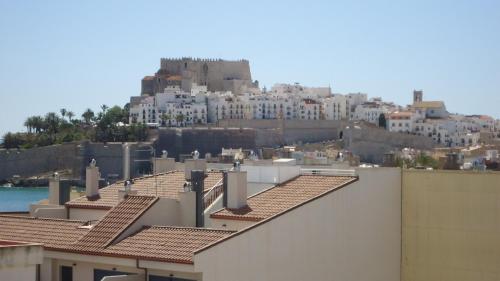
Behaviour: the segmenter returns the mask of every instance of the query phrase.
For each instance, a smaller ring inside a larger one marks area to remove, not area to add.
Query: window
[[[61,266],[60,271],[60,276],[61,281],[73,281],[73,268],[70,266]]]
[[[109,276],[125,275],[129,275],[129,273],[122,272],[113,270],[106,270],[98,269],[94,269],[94,281],[99,281],[103,278]]]

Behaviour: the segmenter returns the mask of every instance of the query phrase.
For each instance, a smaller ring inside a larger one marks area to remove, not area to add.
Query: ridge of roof
[[[132,224],[136,221],[151,207],[157,202],[158,197],[137,195],[130,195],[120,202],[107,213],[89,232],[78,240],[71,248],[71,250],[80,251],[97,251],[108,246],[128,228]]]
[[[87,221],[71,219],[66,219],[52,218],[36,217],[26,216],[6,215],[0,214],[0,217],[11,218],[17,219],[34,220],[54,221],[62,222],[75,223],[81,223],[83,224],[89,222]]]
[[[205,232],[220,232],[231,233],[238,232],[235,230],[223,229],[217,228],[197,227],[177,226],[171,226],[153,225],[146,225],[142,227],[145,228],[164,229],[168,229],[189,230]]]

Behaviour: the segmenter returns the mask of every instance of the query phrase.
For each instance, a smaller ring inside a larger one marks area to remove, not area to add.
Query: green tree
[[[162,113],[162,116],[161,114],[160,118],[162,121],[162,125],[165,126],[166,126],[167,123],[171,123],[169,122],[171,119],[171,115],[169,114]]]
[[[181,113],[179,113],[176,117],[177,124],[182,126],[184,119],[184,115]]]
[[[60,111],[61,115],[63,119],[66,117],[67,111],[65,108],[61,108]]]
[[[379,127],[382,127],[386,129],[387,122],[386,120],[385,113],[384,115],[383,113],[379,115],[378,124]]]
[[[66,115],[71,123],[72,119],[75,115],[72,111],[68,111],[66,114]]]
[[[24,125],[27,129],[28,132],[31,133],[32,133],[32,131],[34,127],[34,117],[32,116],[33,117],[29,117],[25,120]]]
[[[91,120],[95,117],[95,115],[93,111],[89,108],[82,114],[83,121],[84,119],[85,124],[90,125]]]

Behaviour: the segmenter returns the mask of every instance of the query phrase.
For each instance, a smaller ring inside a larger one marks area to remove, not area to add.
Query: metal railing
[[[209,190],[206,192],[203,198],[204,204],[204,209],[208,208],[223,192],[223,179],[221,179]]]
[[[301,169],[300,172],[301,175],[320,175],[339,176],[356,176],[356,174],[355,170],[339,169]]]

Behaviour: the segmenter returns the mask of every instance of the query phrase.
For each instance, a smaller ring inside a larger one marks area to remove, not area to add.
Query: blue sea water
[[[48,187],[6,187],[0,186],[0,212],[27,211],[29,210],[29,205],[48,198]]]

